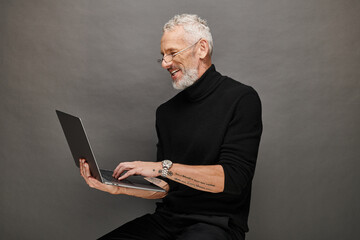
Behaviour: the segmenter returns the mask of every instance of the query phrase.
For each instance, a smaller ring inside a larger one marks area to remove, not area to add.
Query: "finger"
[[[94,177],[92,177],[89,169],[89,165],[87,163],[83,163],[83,177],[87,184],[91,187],[93,187],[93,185],[91,181],[91,179]]]
[[[116,178],[117,178],[118,174],[118,173],[120,170],[123,164],[124,163],[122,163],[118,164],[118,166],[114,169],[113,173],[113,177]]]
[[[82,162],[80,158],[79,160],[79,169],[81,176],[82,174],[81,175],[82,172]]]
[[[86,177],[85,172],[85,165],[84,167],[85,162],[83,160],[81,163],[81,173],[84,178]]]
[[[86,162],[86,160],[84,159],[80,159],[80,169],[83,176],[85,172],[85,168],[84,165]]]
[[[123,162],[119,164],[114,171],[115,178],[118,178],[124,171],[129,170],[132,168],[133,168],[133,167],[130,162]]]
[[[84,172],[83,159],[78,160],[80,161],[80,173],[83,178],[84,176]]]
[[[136,170],[134,169],[128,171],[120,177],[119,176],[118,180],[122,180],[128,177],[136,174]]]
[[[120,177],[120,176],[124,171],[133,169],[135,167],[134,164],[133,164],[129,162],[122,162],[124,163],[120,163],[116,169],[114,171],[114,178],[116,178]]]
[[[91,173],[89,167],[90,166],[86,163],[82,164],[84,165],[84,173],[85,177],[89,178],[90,176],[91,178]]]
[[[85,181],[90,187],[94,188],[94,186],[93,182],[90,181],[90,178],[92,178],[89,170],[89,166],[85,161],[85,159],[80,159],[80,173],[82,177],[83,177]],[[89,174],[86,173],[89,172]]]

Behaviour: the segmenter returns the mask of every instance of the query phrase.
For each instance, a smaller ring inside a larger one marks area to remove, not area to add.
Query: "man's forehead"
[[[163,33],[163,35],[161,39],[161,50],[162,52],[173,48],[182,48],[186,43],[184,36],[185,31],[184,30],[182,27],[175,27],[175,29],[171,31],[167,31]]]

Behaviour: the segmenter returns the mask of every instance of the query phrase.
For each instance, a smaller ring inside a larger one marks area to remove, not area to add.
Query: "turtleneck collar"
[[[214,65],[212,64],[200,78],[191,86],[187,88],[182,92],[185,97],[186,98],[190,101],[194,102],[199,101],[206,97],[221,83],[221,79],[222,75],[218,72],[216,70]]]

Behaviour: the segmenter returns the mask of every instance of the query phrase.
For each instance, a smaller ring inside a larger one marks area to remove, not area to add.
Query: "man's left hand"
[[[146,177],[156,177],[160,175],[159,170],[163,169],[162,168],[162,163],[160,162],[149,162],[139,161],[136,161],[132,162],[123,162],[118,165],[115,169],[112,177],[122,180],[132,175],[140,175]],[[124,171],[128,171],[125,173],[121,176],[121,175]]]

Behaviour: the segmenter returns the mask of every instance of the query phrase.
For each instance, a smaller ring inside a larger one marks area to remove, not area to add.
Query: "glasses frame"
[[[164,56],[160,59],[157,59],[158,64],[159,63],[163,63],[161,62],[165,61],[165,63],[168,63],[174,60],[173,59],[173,58],[183,52],[189,49],[197,44],[201,39],[201,38],[193,44],[173,54],[165,55],[167,54],[163,55]],[[169,58],[170,56],[170,60],[167,61],[165,58]]]

